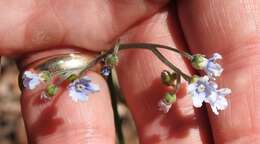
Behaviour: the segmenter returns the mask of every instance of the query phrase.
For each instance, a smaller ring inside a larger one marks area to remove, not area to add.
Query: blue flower
[[[82,78],[74,81],[74,82],[69,85],[69,95],[72,99],[72,100],[76,102],[81,101],[86,101],[88,99],[88,95],[91,93],[98,92],[100,89],[98,85],[92,83],[90,78],[86,76]]]
[[[218,53],[214,53],[212,58],[209,58],[207,64],[205,68],[204,66],[204,70],[209,77],[218,77],[222,74],[223,70],[223,68],[217,63],[216,62],[217,60],[222,59],[222,56]]]
[[[101,74],[104,76],[109,76],[109,75],[111,72],[111,68],[108,66],[104,66],[101,70]]]
[[[231,90],[227,88],[220,89],[216,89],[218,88],[217,84],[211,81],[209,81],[209,77],[207,76],[203,76],[205,77],[200,77],[198,78],[193,82],[189,84],[188,89],[188,94],[193,97],[192,98],[194,107],[198,107],[197,108],[202,106],[203,102],[209,103],[211,107],[213,112],[217,115],[219,114],[218,110],[224,110],[228,105],[227,101],[225,97],[231,93]]]
[[[23,84],[25,88],[32,90],[36,88],[36,86],[40,84],[41,82],[41,80],[39,76],[37,75],[39,74],[35,74],[30,71],[25,71],[22,77],[23,81]]]

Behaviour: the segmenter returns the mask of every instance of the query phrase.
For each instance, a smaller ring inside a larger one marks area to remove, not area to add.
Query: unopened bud
[[[48,96],[53,96],[57,93],[58,89],[59,88],[53,85],[48,85],[47,88],[47,92]]]
[[[205,56],[200,54],[195,54],[197,55],[194,55],[191,61],[193,67],[198,70],[201,70],[207,66],[208,61],[207,57],[206,59]]]
[[[170,73],[169,71],[165,70],[161,72],[161,79],[164,84],[169,85],[173,85],[175,80],[176,80],[176,74],[174,73]]]
[[[110,66],[114,66],[118,64],[119,60],[119,57],[117,55],[113,54],[110,54],[106,57],[105,62],[106,64]]]
[[[172,104],[177,101],[175,100],[177,99],[176,96],[176,94],[174,94],[169,92],[165,94],[163,101],[167,104],[170,105],[168,104]]]

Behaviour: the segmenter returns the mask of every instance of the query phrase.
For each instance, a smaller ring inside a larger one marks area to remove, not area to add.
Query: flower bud
[[[176,94],[174,94],[169,92],[165,94],[164,99],[163,101],[167,104],[170,105],[168,104],[172,104],[177,101],[175,100],[177,99],[176,96]]]
[[[105,62],[106,64],[112,67],[118,64],[119,60],[119,57],[117,55],[113,54],[110,54],[106,57]]]
[[[69,80],[71,82],[76,81],[74,80],[78,79],[78,76],[76,74],[72,74],[66,79]]]
[[[104,66],[103,68],[102,66],[101,73],[102,75],[106,77],[110,75],[111,71],[111,68],[108,66]]]
[[[57,93],[58,89],[59,88],[53,85],[48,85],[47,88],[47,92],[48,96],[53,96]]]
[[[199,54],[195,54],[197,55],[194,55],[191,61],[192,66],[196,69],[199,70],[201,70],[207,66],[208,60],[208,59],[204,57],[206,56]]]
[[[173,85],[175,80],[176,80],[176,74],[174,73],[170,73],[169,71],[165,70],[161,72],[161,79],[164,84],[169,85]]]
[[[47,82],[51,80],[51,73],[48,71],[43,71],[39,73],[39,76],[40,80],[45,81],[43,82]]]
[[[197,82],[197,81],[200,77],[196,75],[193,75],[191,78],[189,83],[193,83]]]

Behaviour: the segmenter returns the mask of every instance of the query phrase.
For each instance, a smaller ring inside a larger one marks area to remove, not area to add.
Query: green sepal
[[[196,83],[199,78],[199,76],[195,75],[194,74],[191,78],[189,83]]]
[[[202,70],[206,65],[208,60],[206,59],[204,55],[199,54],[195,54],[197,55],[194,55],[191,61],[192,66],[196,69],[198,70]]]
[[[176,102],[177,99],[176,94],[175,94],[168,92],[164,95],[164,100],[163,101],[167,104],[174,104],[172,103]]]

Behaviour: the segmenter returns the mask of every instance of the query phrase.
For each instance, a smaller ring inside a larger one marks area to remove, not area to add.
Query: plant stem
[[[122,127],[122,120],[119,114],[117,105],[118,101],[118,96],[119,96],[115,86],[115,83],[113,81],[113,77],[111,73],[110,75],[109,75],[107,80],[110,91],[111,100],[112,102],[112,106],[114,114],[114,118],[116,129],[117,136],[119,144],[125,144],[125,143]]]
[[[156,49],[152,49],[151,51],[165,64],[175,71],[176,73],[181,75],[186,81],[190,81],[191,77],[182,72],[182,71],[175,66],[169,61]]]
[[[194,57],[190,54],[186,52],[178,50],[178,49],[163,45],[150,43],[130,43],[128,44],[120,44],[120,49],[138,48],[151,49],[157,48],[161,48],[173,51],[173,52],[177,52],[178,53],[184,57],[190,60]]]
[[[190,80],[190,76],[189,76],[184,73],[179,69],[176,67],[161,54],[157,49],[157,48],[161,48],[173,51],[174,52],[178,53],[184,57],[190,60],[194,57],[188,53],[178,50],[178,49],[163,45],[158,44],[146,43],[130,43],[128,44],[120,44],[118,48],[118,51],[122,50],[131,49],[145,49],[150,50],[165,64],[173,70],[181,75],[184,79],[188,81]],[[82,68],[82,70],[79,75],[80,78],[87,70],[95,65],[103,59],[108,55],[114,52],[114,48],[111,48],[111,49],[102,54],[97,56],[94,60],[89,63],[89,64]]]

